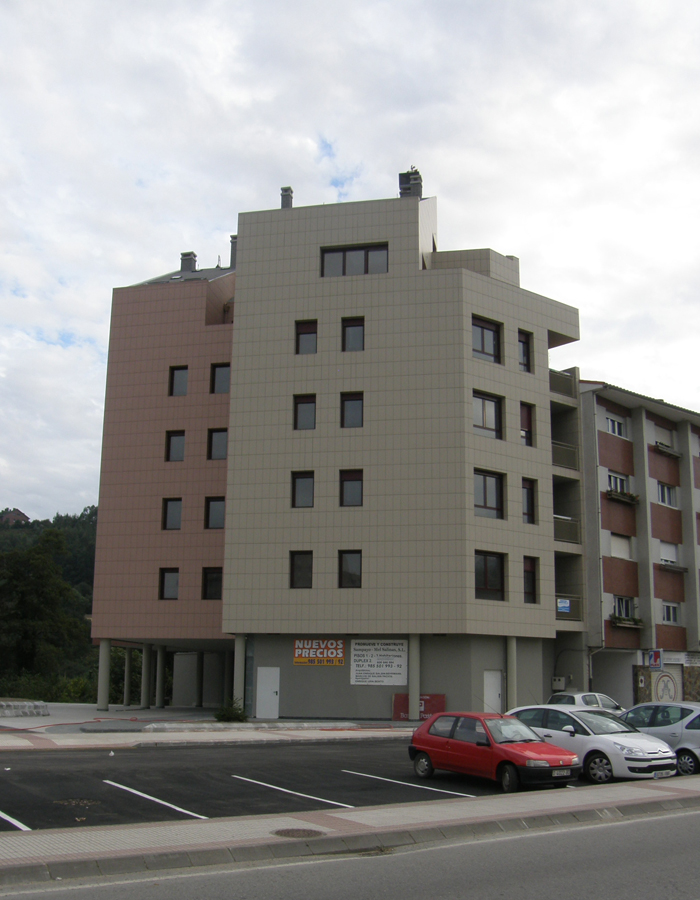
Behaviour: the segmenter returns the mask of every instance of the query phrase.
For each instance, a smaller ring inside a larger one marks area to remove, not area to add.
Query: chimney
[[[416,196],[422,199],[422,178],[419,172],[413,165],[408,172],[399,173],[400,198]]]
[[[293,191],[291,187],[287,186],[281,188],[281,209],[291,209],[293,204]]]
[[[236,270],[237,245],[237,235],[231,235],[231,247],[230,264],[230,268]]]
[[[184,273],[187,272],[196,272],[196,264],[197,258],[196,253],[190,251],[181,253],[181,267],[180,271]]]

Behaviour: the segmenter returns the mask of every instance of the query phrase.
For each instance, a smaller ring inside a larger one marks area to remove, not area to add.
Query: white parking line
[[[476,795],[462,793],[445,790],[418,784],[408,783],[396,780],[349,770],[342,770],[343,773],[356,775],[362,777],[384,781],[405,786],[458,796],[470,798],[475,798]]]
[[[10,816],[0,811],[0,817],[20,830],[25,831],[31,831],[32,829]]]
[[[340,807],[352,809],[356,807],[335,801],[328,800],[314,796],[290,790],[277,786],[236,775],[232,775],[232,777],[237,779],[267,787],[278,791],[321,802]]]
[[[189,816],[200,819],[208,819],[207,815],[206,817],[184,809],[134,789],[109,780],[103,780],[103,782],[141,797],[177,811]]]

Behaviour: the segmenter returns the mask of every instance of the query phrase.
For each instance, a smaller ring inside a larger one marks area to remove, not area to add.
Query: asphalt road
[[[487,781],[441,771],[426,783],[415,776],[407,752],[407,742],[399,740],[214,747],[150,748],[107,751],[44,751],[0,754],[0,830],[62,828],[279,813],[436,800],[458,795],[483,796],[501,792],[499,787]]]

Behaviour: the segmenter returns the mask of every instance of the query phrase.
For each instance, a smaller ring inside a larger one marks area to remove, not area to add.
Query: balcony
[[[556,594],[556,620],[582,621],[582,600],[580,596],[566,594],[558,592]]]
[[[550,388],[551,392],[558,393],[571,398],[576,398],[576,387],[574,377],[568,373],[550,369],[549,374]]]
[[[613,490],[614,489],[608,489],[606,493],[607,497],[612,500],[630,505],[637,505],[639,502],[639,495],[629,492]]]
[[[553,516],[554,524],[554,540],[574,543],[580,543],[580,524],[579,520],[571,517],[556,515]]]
[[[578,448],[574,445],[569,444],[556,441],[552,441],[552,461],[554,465],[575,470],[579,470],[578,452]]]

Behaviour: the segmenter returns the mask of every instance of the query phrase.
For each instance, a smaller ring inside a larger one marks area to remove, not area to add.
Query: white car
[[[613,778],[661,778],[675,775],[677,766],[675,753],[662,739],[642,733],[608,711],[586,707],[560,707],[549,705],[538,705],[512,709],[506,714],[515,716],[530,726],[544,741],[576,753],[582,761],[582,772],[589,781],[599,784],[607,783]]]
[[[640,731],[663,740],[676,750],[679,775],[695,775],[700,773],[700,704],[696,702],[650,702],[637,705],[626,712],[621,718]]]
[[[549,705],[558,705],[581,706],[605,709],[618,715],[626,710],[614,700],[607,695],[596,692],[585,692],[563,691],[552,694],[546,703]]]

